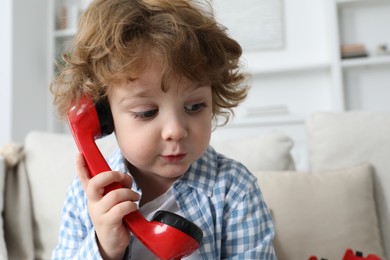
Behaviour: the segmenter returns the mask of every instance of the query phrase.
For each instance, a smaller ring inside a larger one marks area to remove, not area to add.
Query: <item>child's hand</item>
[[[77,159],[77,172],[83,188],[87,195],[88,203],[88,210],[95,228],[97,238],[101,254],[104,259],[122,259],[126,249],[130,241],[130,232],[122,221],[124,216],[136,210],[137,206],[134,202],[140,199],[139,194],[131,190],[132,179],[129,175],[113,171],[100,173],[93,178],[89,178],[89,171],[83,157],[80,153]],[[104,187],[114,182],[118,182],[124,187],[110,192],[104,195]]]

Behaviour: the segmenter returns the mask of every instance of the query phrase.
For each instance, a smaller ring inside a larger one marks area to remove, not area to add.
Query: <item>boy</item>
[[[272,243],[274,232],[271,218],[255,179],[244,166],[217,153],[209,145],[213,121],[218,116],[224,117],[227,123],[233,107],[243,101],[247,93],[247,87],[243,85],[244,77],[238,70],[241,48],[237,42],[230,38],[200,4],[186,0],[95,0],[82,15],[73,49],[70,55],[65,58],[67,65],[52,84],[52,89],[60,115],[65,117],[70,105],[86,94],[96,101],[106,95],[109,101],[115,126],[115,134],[120,149],[108,162],[113,171],[103,172],[91,179],[84,159],[80,154],[76,162],[78,175],[69,189],[64,207],[59,242],[53,253],[53,259],[81,258],[86,259],[153,259],[153,255],[130,233],[122,222],[124,216],[138,209],[148,219],[158,210],[167,210],[183,216],[200,227],[204,235],[199,249],[186,259],[276,259]],[[120,182],[124,187],[104,195],[104,187],[114,182]]]

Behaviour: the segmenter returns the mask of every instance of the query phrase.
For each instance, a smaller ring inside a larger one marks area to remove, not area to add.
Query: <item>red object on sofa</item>
[[[343,258],[343,260],[363,260],[361,259],[370,260],[381,260],[381,258],[373,254],[369,254],[367,257],[363,257],[362,253],[358,252],[355,255],[354,253],[351,249],[347,249]]]
[[[381,260],[381,258],[376,255],[373,254],[369,254],[367,257],[363,257],[363,255],[362,253],[357,251],[355,254],[352,249],[347,249],[342,260]],[[312,256],[307,260],[319,260],[316,256]],[[327,260],[324,258],[320,258],[320,260]]]

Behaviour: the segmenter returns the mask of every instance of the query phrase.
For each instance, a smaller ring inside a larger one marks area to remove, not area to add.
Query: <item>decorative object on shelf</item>
[[[78,18],[79,20],[80,15],[87,7],[90,4],[91,0],[62,0],[62,3],[59,12],[56,28],[60,30],[71,30],[77,28]]]
[[[60,8],[60,9],[56,22],[56,29],[61,30],[63,30],[67,28],[67,9],[65,5],[62,5]]]
[[[60,9],[58,17],[57,29],[62,30],[72,29],[77,27],[78,15],[78,2],[75,0],[63,0]]]
[[[366,48],[364,44],[345,44],[341,46],[341,55],[342,59],[353,58],[367,57],[368,55]]]
[[[382,44],[378,45],[375,53],[379,56],[380,55],[389,55],[390,53],[389,49],[388,48],[387,44]]]

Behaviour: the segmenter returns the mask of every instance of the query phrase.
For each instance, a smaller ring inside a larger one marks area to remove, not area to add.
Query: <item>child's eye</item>
[[[140,118],[138,119],[143,119],[145,120],[153,118],[157,113],[158,111],[158,109],[154,109],[152,110],[137,112],[130,112],[130,113],[135,119]]]
[[[204,102],[200,102],[202,103],[189,104],[184,106],[185,110],[190,113],[194,113],[200,111],[205,107],[207,107],[206,103]]]

